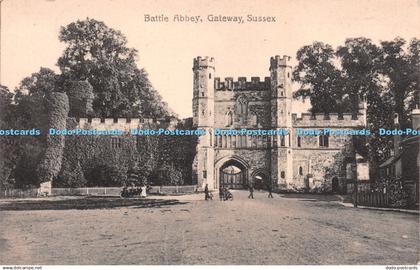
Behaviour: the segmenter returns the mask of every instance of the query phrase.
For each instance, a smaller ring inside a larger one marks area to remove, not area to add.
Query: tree
[[[13,185],[11,175],[16,163],[18,157],[17,152],[18,143],[15,136],[0,136],[0,189],[8,187]],[[11,118],[13,111],[14,107],[12,103],[13,95],[7,87],[0,85],[0,129],[8,129],[12,128],[12,118]]]
[[[301,97],[305,98],[309,97],[312,105],[311,111],[314,113],[322,112],[327,113],[339,111],[343,111],[343,107],[342,103],[344,94],[342,90],[342,80],[340,71],[336,67],[334,63],[335,59],[334,50],[330,45],[319,42],[315,42],[311,45],[305,46],[298,50],[297,55],[298,65],[293,72],[293,80],[300,83],[300,88],[295,92],[294,97]]]
[[[94,94],[93,110],[98,117],[137,117],[145,115],[164,117],[169,114],[157,93],[153,88],[144,69],[138,69],[135,62],[138,53],[135,49],[127,47],[127,39],[122,33],[106,26],[103,22],[88,18],[82,21],[79,20],[61,28],[59,36],[60,41],[65,42],[67,46],[63,54],[57,61],[65,80],[86,80],[92,85]],[[159,115],[151,111],[145,104],[152,106]]]
[[[407,54],[404,49],[406,42],[403,38],[395,38],[394,40],[381,42],[382,50],[380,62],[381,62],[381,66],[380,66],[382,74],[388,78],[388,89],[392,95],[393,105],[393,111],[398,113],[401,127],[405,128],[410,126],[409,114],[413,106],[416,88],[418,92],[419,68],[419,57],[415,50],[420,46],[418,41],[413,40]]]
[[[420,106],[420,49],[420,39],[413,38],[409,44],[408,53],[408,59],[410,70],[408,75],[411,83],[409,87],[410,89],[411,96],[409,96],[409,108],[412,109],[416,107],[416,106]]]
[[[53,71],[47,68],[41,67],[39,72],[34,73],[30,76],[23,79],[15,92],[14,101],[16,105],[15,119],[20,129],[27,129],[35,127],[38,127],[44,130],[48,128],[48,107],[46,101],[48,95],[55,91],[60,89],[60,77]]]
[[[64,149],[64,141],[65,139],[63,135],[51,135],[47,134],[47,145],[37,169],[37,174],[39,182],[52,182],[61,170],[62,160]],[[69,110],[69,104],[67,95],[65,93],[53,92],[49,94],[47,99],[48,105],[49,127],[58,130],[62,130],[66,128],[66,123]]]
[[[393,121],[394,111],[399,114],[402,127],[409,126],[408,112],[420,101],[415,99],[418,95],[420,78],[419,74],[420,66],[419,61],[420,43],[418,39],[413,39],[405,51],[405,40],[397,38],[392,41],[383,41],[378,47],[369,39],[363,37],[347,39],[344,44],[335,51],[328,45],[318,42],[300,49],[297,54],[299,64],[294,71],[294,79],[301,83],[301,87],[294,96],[310,97],[313,111],[328,113],[332,111],[340,112],[349,111],[355,114],[358,112],[359,104],[362,98],[367,100],[367,125],[373,134],[367,139],[367,150],[371,167],[371,179],[376,179],[378,175],[378,167],[389,155],[392,145],[391,137],[377,135],[379,128],[393,128]],[[366,150],[360,149],[363,153]]]
[[[378,64],[380,52],[379,48],[371,42],[371,40],[364,38],[352,38],[346,40],[344,46],[340,46],[337,50],[336,54],[340,61],[342,69],[344,84],[343,82],[344,91],[349,95],[351,112],[357,113],[361,98],[374,92],[377,90],[375,83],[378,81]]]

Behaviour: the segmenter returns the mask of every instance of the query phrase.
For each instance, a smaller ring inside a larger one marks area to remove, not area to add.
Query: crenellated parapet
[[[256,91],[254,90],[266,91],[270,90],[270,77],[261,78],[259,77],[253,77],[249,80],[245,77],[239,77],[236,81],[231,77],[226,77],[223,82],[219,77],[215,77],[214,82],[214,86],[215,90],[220,91]]]
[[[318,113],[314,114],[308,113],[303,113],[300,115],[296,114],[292,114],[292,126],[295,127],[340,127],[344,128],[349,127],[365,127],[366,125],[364,115],[359,113],[355,116],[350,113],[339,114],[335,113],[331,113],[327,115],[323,113]]]
[[[275,56],[270,58],[270,70],[273,70],[280,67],[291,66],[290,62],[291,58],[290,56],[285,55],[282,57],[278,55]]]
[[[117,129],[127,131],[131,129],[137,129],[146,126],[169,128],[174,126],[177,124],[177,120],[156,119],[146,118],[76,118],[78,128],[86,129],[109,130],[115,130]]]
[[[215,67],[215,59],[212,57],[207,57],[209,56],[203,57],[199,56],[195,58],[194,57],[193,64],[193,69],[207,68],[210,67],[214,69]]]

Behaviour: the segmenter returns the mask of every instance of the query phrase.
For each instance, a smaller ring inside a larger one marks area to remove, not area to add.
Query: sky
[[[24,77],[38,71],[40,67],[47,67],[59,72],[56,63],[63,50],[65,45],[59,42],[58,34],[61,27],[79,19],[92,18],[105,22],[108,26],[121,31],[128,38],[128,46],[137,49],[139,53],[138,66],[146,69],[152,83],[172,110],[182,117],[192,116],[192,69],[193,58],[197,56],[213,56],[216,61],[216,76],[222,77],[257,76],[262,77],[269,76],[269,57],[276,55],[292,55],[292,64],[296,64],[294,58],[298,49],[315,41],[322,41],[336,47],[344,44],[345,39],[360,36],[370,38],[377,43],[383,40],[391,40],[398,36],[408,40],[414,37],[420,38],[420,0],[269,0],[232,0],[228,1],[190,0],[167,1],[159,0],[4,0],[2,4],[1,75],[1,83],[13,90]],[[276,23],[218,23],[205,21],[208,15],[245,16],[249,14],[260,16],[276,16]],[[177,15],[200,16],[205,20],[201,23],[172,22],[173,15]],[[145,22],[144,18],[147,14],[168,16],[170,22]]]

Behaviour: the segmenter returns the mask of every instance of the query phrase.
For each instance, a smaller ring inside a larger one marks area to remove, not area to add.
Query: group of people
[[[222,186],[220,186],[219,189],[219,195],[220,201],[229,200],[233,200],[233,196],[231,192],[226,188]],[[212,200],[213,198],[213,196],[211,192],[209,191],[208,184],[206,184],[204,190],[205,196],[205,200]],[[248,186],[249,192],[248,199],[254,199],[254,194],[253,196],[254,191],[254,187],[251,185]],[[268,198],[273,198],[272,191],[272,189],[270,185],[268,185],[267,188],[268,194]]]
[[[220,201],[233,200],[233,196],[231,192],[226,188],[222,186],[219,189],[219,195]]]
[[[254,199],[254,194],[253,196],[254,191],[254,187],[251,185],[249,185],[248,190],[249,188],[249,192],[248,199]],[[268,194],[268,198],[273,198],[272,191],[271,185],[270,187],[268,184],[267,188]]]
[[[226,188],[222,186],[219,189],[219,195],[220,201],[233,200],[233,196],[231,192]],[[204,190],[205,196],[205,200],[212,200],[213,198],[213,196],[211,192],[209,191],[208,184],[206,184]]]

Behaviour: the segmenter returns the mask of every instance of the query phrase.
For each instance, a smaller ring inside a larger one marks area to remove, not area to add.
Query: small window
[[[213,78],[212,77],[212,74],[210,72],[209,74],[209,79]]]
[[[297,138],[297,147],[301,147],[301,138],[299,135]]]
[[[300,166],[298,170],[299,171],[299,175],[302,176],[303,174],[303,168]]]
[[[205,93],[203,92],[201,92],[203,98],[205,95]]]
[[[282,134],[281,139],[281,146],[285,146],[285,138]]]
[[[111,148],[117,149],[115,148],[121,148],[122,146],[122,142],[121,138],[116,137],[112,137],[111,140]]]
[[[207,172],[205,169],[203,172],[203,178],[205,178],[206,180],[207,176]]]
[[[329,135],[320,135],[319,138],[319,146],[322,147],[329,147]]]
[[[289,79],[290,77],[290,73],[288,71],[287,76]]]
[[[281,178],[284,179],[285,177],[285,171],[281,171]]]

